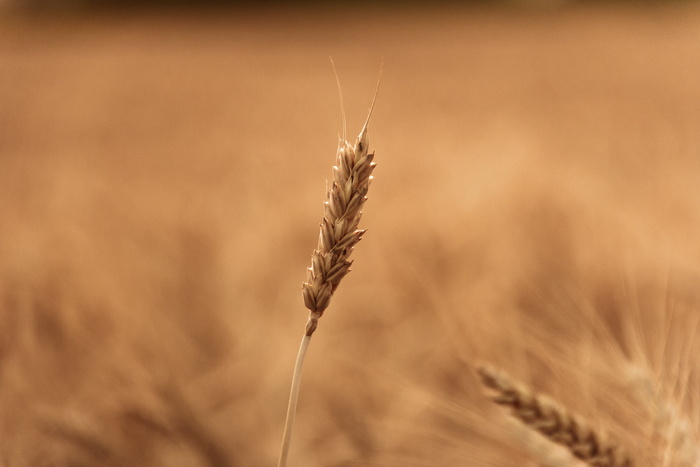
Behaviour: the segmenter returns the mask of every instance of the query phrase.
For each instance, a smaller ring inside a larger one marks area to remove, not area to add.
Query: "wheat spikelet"
[[[592,466],[599,467],[632,467],[633,463],[621,447],[607,438],[605,434],[591,428],[588,423],[584,420],[544,397],[532,393],[528,388],[513,382],[505,375],[491,368],[481,366],[478,371],[484,385],[496,392],[492,400],[498,404],[511,407],[513,416],[554,442],[566,446],[574,456]]]
[[[306,330],[307,337],[315,331],[318,320],[328,306],[331,298],[343,277],[347,274],[352,263],[348,258],[366,230],[357,230],[374,168],[377,164],[373,162],[374,154],[368,152],[369,142],[367,132],[369,116],[353,147],[344,137],[339,143],[336,158],[336,164],[333,168],[333,180],[327,188],[327,200],[324,204],[324,214],[321,224],[317,248],[313,251],[311,267],[307,268],[307,279],[302,286],[305,306],[312,312]]]

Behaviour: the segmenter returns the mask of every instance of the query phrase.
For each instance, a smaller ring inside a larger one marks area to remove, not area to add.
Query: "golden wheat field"
[[[493,403],[475,368],[489,365],[581,416],[629,452],[635,466],[700,466],[700,3],[655,5],[573,6],[559,8],[411,7],[174,11],[0,16],[0,466],[5,467],[121,466],[271,466],[277,463],[294,360],[308,314],[300,292],[318,237],[326,188],[343,124],[331,56],[342,86],[349,140],[354,141],[366,117],[383,62],[383,75],[368,134],[377,166],[359,227],[369,229],[351,256],[355,261],[320,322],[306,359],[289,466],[574,466],[574,457]]]

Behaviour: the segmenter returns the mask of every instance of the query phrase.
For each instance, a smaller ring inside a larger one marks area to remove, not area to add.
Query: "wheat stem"
[[[300,386],[302,369],[303,364],[312,335],[305,332],[301,342],[297,357],[293,375],[288,406],[282,445],[278,466],[282,467],[286,466],[295,416]],[[309,316],[309,324],[313,318]]]

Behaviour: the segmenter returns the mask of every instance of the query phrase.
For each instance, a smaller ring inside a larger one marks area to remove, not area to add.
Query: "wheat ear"
[[[478,371],[484,385],[495,392],[492,400],[497,404],[512,407],[512,415],[553,442],[566,446],[574,456],[592,466],[599,467],[632,467],[633,463],[621,447],[607,438],[605,434],[592,429],[586,421],[544,397],[533,393],[527,387],[513,382],[504,374],[488,367],[480,367]]]
[[[352,263],[349,259],[354,247],[361,239],[366,230],[358,230],[358,226],[375,165],[373,152],[368,152],[369,141],[367,130],[376,97],[376,92],[365,123],[354,145],[345,140],[345,135],[340,139],[336,157],[336,164],[333,168],[333,180],[327,187],[327,200],[324,204],[324,213],[320,227],[318,244],[312,255],[311,266],[307,270],[307,280],[302,285],[304,303],[310,312],[296,362],[292,384],[279,463],[279,467],[286,465],[299,391],[301,372],[305,355],[312,335],[317,327],[318,321],[328,306],[332,296],[342,279],[349,271]]]

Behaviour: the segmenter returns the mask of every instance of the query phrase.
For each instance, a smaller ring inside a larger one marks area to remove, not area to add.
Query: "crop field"
[[[359,228],[368,230],[351,255],[354,262],[320,321],[306,359],[288,465],[301,467],[382,466],[578,466],[570,448],[513,412],[528,404],[492,400],[507,384],[478,368],[493,368],[522,385],[520,394],[539,394],[569,411],[639,466],[700,466],[700,94],[700,3],[670,3],[654,5],[527,7],[368,7],[105,11],[0,15],[0,467],[128,466],[173,467],[276,466],[294,362],[308,314],[300,291],[318,238],[326,192],[343,126],[333,58],[341,86],[350,143],[361,131],[382,69],[381,83],[367,134],[377,164]]]

